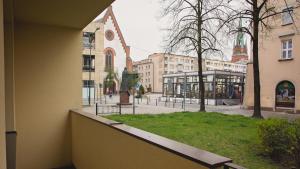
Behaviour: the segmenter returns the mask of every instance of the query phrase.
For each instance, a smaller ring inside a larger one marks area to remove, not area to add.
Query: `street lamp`
[[[102,85],[103,84],[99,83],[99,87],[100,99],[100,104],[102,104],[102,92],[101,87],[102,89]]]
[[[92,49],[92,41],[93,41],[91,36],[91,32],[89,35],[89,45],[90,49],[89,62],[89,93],[88,102],[90,107],[91,103],[91,79],[92,63],[92,53],[91,55],[92,51],[91,53]],[[93,32],[94,38],[95,41],[95,34],[99,29],[100,31],[100,28],[96,28],[97,29]]]

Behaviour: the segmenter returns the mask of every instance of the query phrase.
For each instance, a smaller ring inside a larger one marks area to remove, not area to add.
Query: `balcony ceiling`
[[[14,14],[16,22],[27,22],[34,23],[51,25],[67,27],[78,28],[82,29],[115,0],[14,0]]]

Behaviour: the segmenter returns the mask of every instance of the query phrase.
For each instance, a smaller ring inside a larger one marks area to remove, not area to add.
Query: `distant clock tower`
[[[247,41],[245,35],[245,34],[242,30],[242,20],[240,19],[239,27],[238,30],[239,30],[236,38],[234,42],[233,49],[233,53],[231,62],[235,63],[238,62],[244,62],[244,63],[248,61],[248,56]]]

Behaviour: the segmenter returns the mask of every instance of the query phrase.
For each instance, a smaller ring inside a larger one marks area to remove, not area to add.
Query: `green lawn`
[[[285,168],[280,165],[271,161],[269,158],[262,156],[258,147],[259,144],[257,130],[257,125],[260,120],[234,115],[227,115],[216,113],[194,113],[188,112],[186,113],[160,114],[161,115],[124,115],[120,116],[118,115],[108,116],[107,118],[127,124],[162,136],[206,150],[233,159],[235,163],[250,169],[276,169]]]

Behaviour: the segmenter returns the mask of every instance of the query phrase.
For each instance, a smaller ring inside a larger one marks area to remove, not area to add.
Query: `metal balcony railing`
[[[95,67],[94,66],[84,65],[83,66],[83,71],[87,71],[88,72],[89,71],[94,72],[95,71]]]

